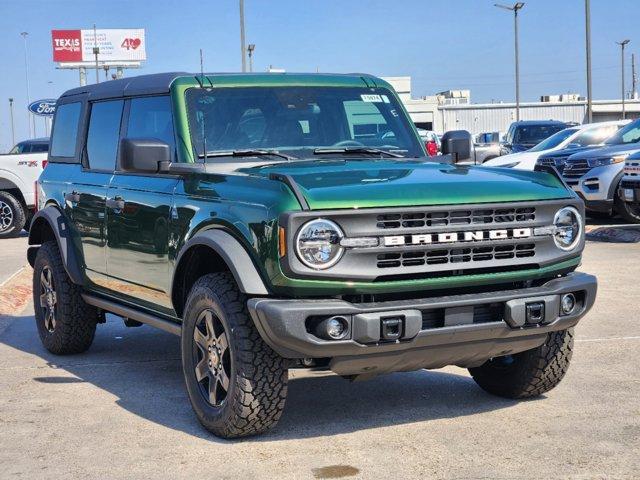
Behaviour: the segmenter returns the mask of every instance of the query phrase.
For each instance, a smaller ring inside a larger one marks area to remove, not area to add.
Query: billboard
[[[84,29],[80,30],[52,30],[53,61],[61,63],[84,63],[91,64],[95,63],[95,56],[93,50],[96,43],[99,48],[98,62],[137,62],[146,60],[146,52],[145,33],[144,29],[97,29],[94,34],[94,29]]]

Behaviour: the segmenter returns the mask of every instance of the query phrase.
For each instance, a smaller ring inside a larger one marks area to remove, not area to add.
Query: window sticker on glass
[[[367,102],[378,103],[382,103],[383,101],[380,95],[374,94],[361,94],[361,97],[362,101]]]
[[[390,103],[390,101],[387,95],[382,95],[381,97],[384,103]]]

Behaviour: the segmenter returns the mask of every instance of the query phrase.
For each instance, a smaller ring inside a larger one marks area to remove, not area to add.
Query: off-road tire
[[[58,247],[55,242],[49,241],[41,245],[36,256],[33,273],[33,296],[36,324],[41,341],[47,350],[58,355],[77,354],[85,351],[92,345],[98,319],[98,312],[96,308],[87,304],[81,297],[81,288],[72,282],[64,267]],[[45,313],[41,304],[41,296],[43,292],[41,281],[41,275],[46,268],[51,272],[56,298],[54,309],[55,317],[55,325],[52,331],[45,325]]]
[[[615,211],[626,221],[630,223],[636,224],[640,224],[640,207],[636,205],[635,210],[621,197],[620,186],[616,192],[615,199]]]
[[[225,438],[243,437],[261,433],[275,426],[283,411],[287,390],[288,369],[286,360],[279,356],[262,340],[247,311],[246,298],[239,290],[231,273],[215,273],[202,276],[192,287],[184,309],[181,344],[183,372],[190,401],[198,419],[205,428],[217,436]],[[227,336],[230,361],[229,386],[222,404],[216,407],[205,398],[195,373],[199,355],[193,333],[204,311],[211,311],[222,326]]]
[[[4,227],[0,224],[0,238],[10,238],[18,236],[20,234],[26,223],[27,217],[26,207],[15,196],[8,192],[4,191],[0,191],[0,205],[3,209],[7,207],[10,211],[11,219],[9,224]]]
[[[536,348],[505,357],[497,357],[486,362],[482,366],[468,369],[478,385],[486,391],[497,396],[515,399],[534,397],[541,395],[557,386],[567,372],[572,354],[573,346],[573,329],[554,332],[548,334],[544,344]]]

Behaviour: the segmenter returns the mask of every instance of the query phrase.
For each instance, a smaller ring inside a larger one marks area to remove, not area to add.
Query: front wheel
[[[558,385],[568,370],[573,348],[573,329],[549,333],[543,345],[533,349],[511,355],[492,358],[479,367],[468,369],[478,385],[486,391],[497,396],[516,399],[533,397],[541,395]]]
[[[640,224],[640,205],[627,202],[621,197],[620,189],[618,189],[615,200],[615,209],[622,218],[626,221],[630,223],[636,224]]]
[[[283,411],[287,390],[288,369],[286,361],[265,344],[256,329],[247,311],[246,298],[240,293],[233,277],[228,273],[216,273],[203,276],[194,285],[189,295],[184,314],[181,342],[183,372],[191,404],[201,424],[215,435],[225,438],[231,438],[259,434],[275,426]]]

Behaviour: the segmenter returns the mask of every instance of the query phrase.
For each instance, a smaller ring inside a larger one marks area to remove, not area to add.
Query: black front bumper
[[[265,342],[280,355],[286,358],[330,358],[330,368],[341,375],[372,374],[456,365],[467,367],[479,365],[491,357],[521,352],[541,345],[549,332],[571,328],[591,309],[596,297],[597,281],[594,276],[582,273],[572,273],[564,277],[554,279],[538,287],[482,293],[374,303],[351,303],[337,299],[289,299],[255,298],[249,300],[248,307],[255,324]],[[350,320],[350,331],[347,339],[334,341],[321,339],[309,331],[308,319],[323,318],[339,314]],[[395,341],[384,341],[377,337],[381,320],[386,318],[402,318],[405,323],[402,337]],[[525,308],[534,303],[545,303],[544,320],[536,325],[525,324]],[[575,311],[569,315],[560,315],[560,294],[575,293],[579,301]],[[494,316],[481,315],[477,318],[476,312],[494,311]],[[444,322],[438,325],[431,320],[439,316]]]

